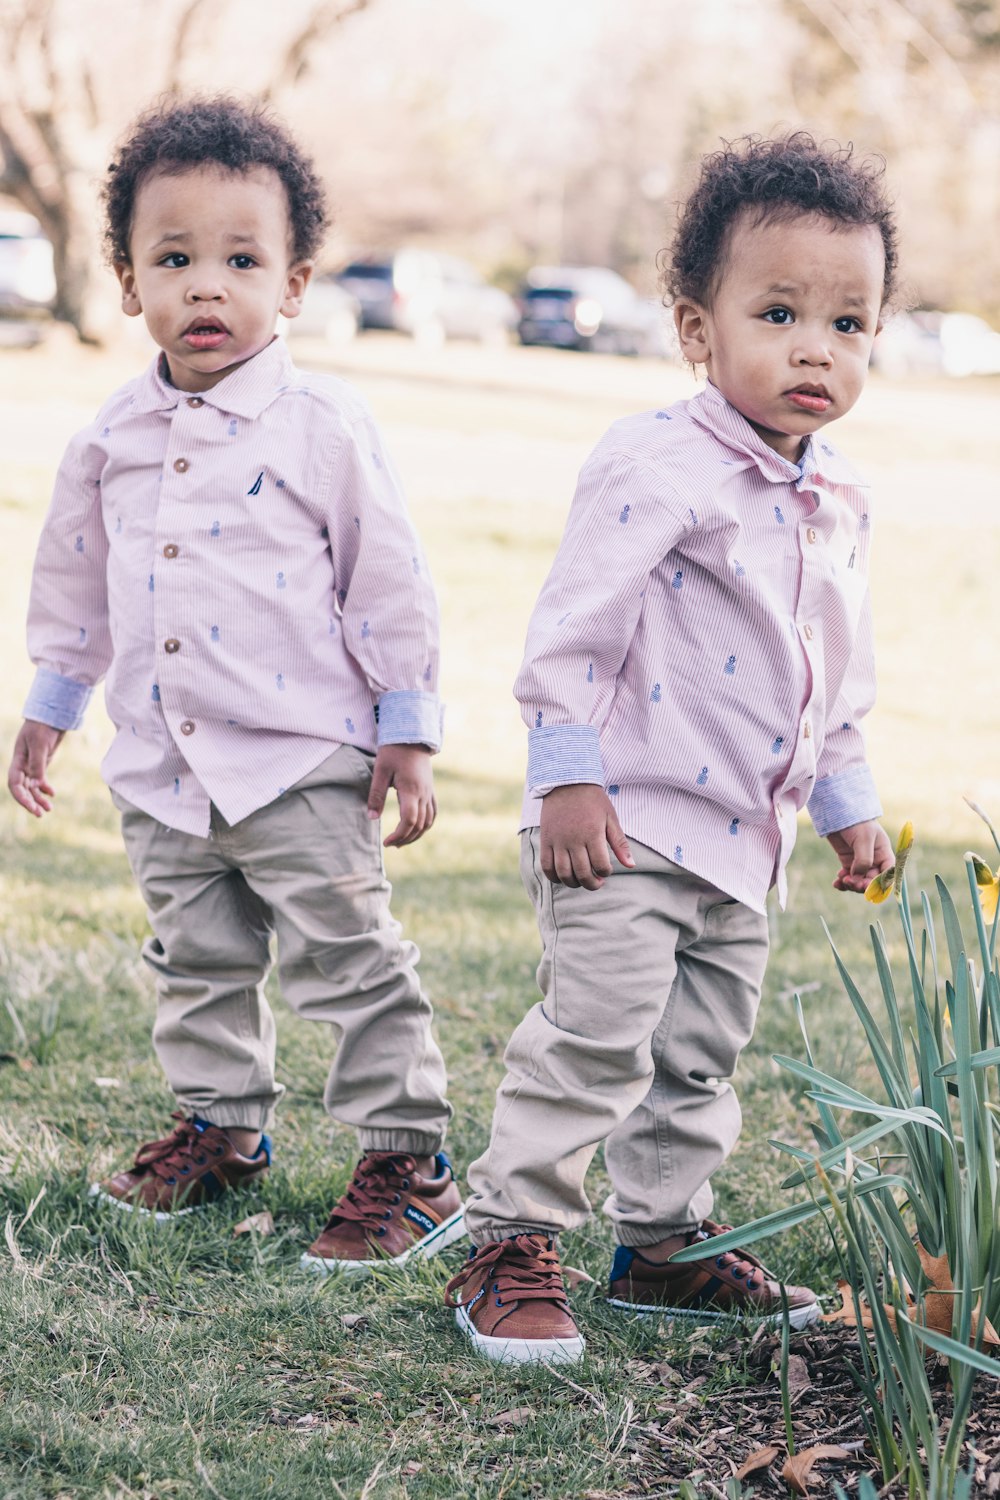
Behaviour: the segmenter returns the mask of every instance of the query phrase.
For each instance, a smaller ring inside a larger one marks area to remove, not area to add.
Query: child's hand
[[[871,880],[894,864],[894,855],[889,839],[881,827],[875,821],[864,821],[828,835],[828,841],[840,860],[840,869],[833,883],[835,889],[863,894]]]
[[[383,841],[384,846],[402,846],[416,841],[431,827],[436,817],[437,808],[433,788],[433,776],[430,751],[422,745],[389,744],[378,747],[368,801],[368,814],[371,819],[378,819],[383,811],[388,790],[392,785],[396,789],[400,815],[398,825]]]
[[[17,737],[8,773],[8,788],[15,801],[39,819],[51,808],[50,798],[55,797],[54,789],[47,779],[47,768],[53,754],[64,736],[64,732],[34,720],[25,720]]]
[[[612,855],[626,868],[635,868],[628,843],[609,798],[601,786],[590,784],[573,784],[557,787],[543,798],[541,818],[541,861],[543,872],[550,881],[574,888],[581,886],[596,891],[613,872]]]

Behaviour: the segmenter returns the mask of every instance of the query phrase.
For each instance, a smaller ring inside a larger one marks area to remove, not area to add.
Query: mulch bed
[[[673,1364],[633,1361],[630,1368],[631,1379],[663,1388],[662,1399],[654,1399],[658,1416],[634,1427],[622,1449],[632,1471],[628,1484],[617,1495],[674,1496],[681,1480],[689,1479],[701,1496],[725,1496],[724,1484],[752,1454],[773,1445],[777,1452],[771,1461],[743,1479],[744,1489],[760,1496],[806,1493],[820,1497],[832,1495],[835,1480],[849,1493],[856,1493],[859,1476],[867,1472],[879,1488],[880,1478],[867,1444],[860,1396],[848,1367],[859,1362],[854,1331],[830,1328],[793,1336],[789,1372],[796,1453],[823,1444],[844,1449],[844,1458],[819,1457],[797,1492],[781,1476],[787,1453],[780,1380],[780,1336],[761,1327],[748,1347],[734,1340],[730,1356],[725,1347],[694,1349],[684,1361]],[[968,1425],[966,1455],[975,1457],[974,1497],[979,1500],[1000,1495],[1000,1382],[982,1376],[977,1383],[973,1412]],[[728,1391],[718,1391],[712,1373],[727,1356],[749,1370],[752,1379]],[[939,1365],[940,1414],[948,1411],[947,1366]],[[888,1500],[906,1500],[904,1487],[890,1484],[879,1491]]]

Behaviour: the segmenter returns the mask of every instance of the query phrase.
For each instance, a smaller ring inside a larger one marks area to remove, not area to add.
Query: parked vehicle
[[[473,266],[455,257],[418,249],[402,249],[387,258],[351,261],[336,277],[340,285],[360,302],[362,328],[394,329],[414,337],[420,343],[433,347],[449,339],[472,338],[488,343],[505,343],[517,321],[517,308],[505,292],[486,283]]]
[[[56,293],[52,245],[44,235],[37,220],[29,214],[15,210],[0,210],[0,343],[30,345],[39,342],[44,335],[46,321],[50,316]]]
[[[641,297],[623,277],[605,267],[533,267],[520,294],[521,314],[517,330],[522,343],[632,355],[668,355],[670,347],[666,316],[660,305]]]
[[[361,306],[357,298],[344,288],[333,275],[325,274],[312,279],[306,293],[300,314],[296,319],[282,320],[285,336],[320,338],[335,346],[342,346],[355,338],[361,325]]]

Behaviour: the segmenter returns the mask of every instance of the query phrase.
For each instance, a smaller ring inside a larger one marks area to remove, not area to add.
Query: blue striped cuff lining
[[[394,690],[381,695],[378,705],[378,744],[421,744],[436,752],[441,747],[443,707],[437,695],[417,690]]]
[[[816,782],[807,806],[810,817],[818,834],[823,837],[859,822],[876,819],[882,815],[882,809],[871,771],[867,765],[860,765],[831,775]]]
[[[93,692],[93,688],[47,669],[38,668],[23,710],[24,717],[61,730],[73,730],[81,727],[86,709]]]
[[[591,725],[569,724],[537,727],[529,731],[528,786],[532,795],[543,795],[557,785],[589,783],[603,786],[605,781],[598,731]]]

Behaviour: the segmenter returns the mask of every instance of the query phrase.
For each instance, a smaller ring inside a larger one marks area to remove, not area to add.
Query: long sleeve
[[[843,681],[828,718],[823,746],[817,761],[816,781],[808,805],[808,811],[818,834],[823,836],[859,822],[880,817],[882,810],[872,774],[867,762],[861,721],[875,704],[876,684],[870,597],[866,592],[853,649]]]
[[[104,454],[93,441],[93,428],[88,428],[71,441],[60,467],[36,555],[28,613],[28,650],[38,670],[24,709],[25,716],[63,729],[78,728],[94,686],[103,679],[111,663],[113,649],[108,617],[107,565],[109,545],[102,516],[100,480]]]
[[[329,490],[328,525],[345,645],[362,670],[377,701],[378,743],[418,743],[437,751],[441,744],[441,707],[437,692],[439,633],[437,600],[421,544],[412,525],[398,479],[371,418],[360,418],[351,423],[333,457]]]
[[[514,690],[529,730],[528,786],[533,795],[543,795],[555,785],[586,782],[604,784],[599,734],[614,699],[618,678],[642,616],[645,587],[650,574],[685,531],[685,522],[671,509],[671,498],[651,473],[620,452],[597,449],[582,469],[561,546],[529,624],[525,657]]]

